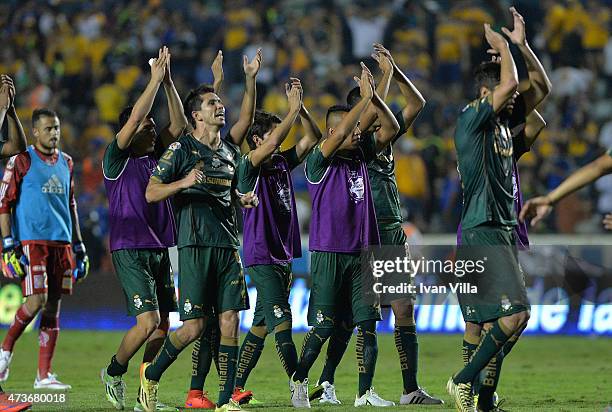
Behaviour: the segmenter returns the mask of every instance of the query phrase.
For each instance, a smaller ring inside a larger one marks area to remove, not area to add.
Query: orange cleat
[[[252,391],[246,390],[240,387],[236,387],[232,395],[232,399],[241,405],[248,404],[251,400],[253,398],[253,394]]]
[[[204,392],[201,390],[189,390],[185,404],[185,408],[208,409],[215,409],[216,405],[211,400],[207,398],[208,392]]]
[[[33,405],[29,402],[17,402],[9,399],[10,395],[0,391],[0,411],[5,412],[16,412],[29,410]]]

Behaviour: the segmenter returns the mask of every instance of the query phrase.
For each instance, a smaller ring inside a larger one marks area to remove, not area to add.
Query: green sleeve
[[[606,153],[608,155],[612,157],[612,148],[611,148],[607,150]]]
[[[362,133],[361,139],[360,143],[359,143],[364,155],[365,161],[368,162],[376,158],[377,158],[377,154],[376,139],[374,133]]]
[[[105,177],[109,179],[117,179],[123,171],[130,154],[129,148],[125,149],[119,149],[117,141],[115,137],[112,142],[108,145],[104,154],[103,163],[103,172]]]
[[[479,132],[495,117],[495,113],[488,97],[483,97],[482,99],[473,101],[465,107],[459,117],[459,124],[468,135]]]
[[[258,167],[253,166],[253,165],[248,154],[246,154],[241,157],[239,161],[236,176],[237,174],[237,189],[240,193],[244,194],[250,191],[254,190],[259,174],[260,170],[260,166]]]
[[[293,146],[293,147],[287,150],[280,153],[286,160],[289,166],[290,170],[294,169],[301,163],[299,158],[297,154],[296,146]]]
[[[182,166],[184,157],[184,152],[181,148],[181,144],[178,142],[173,142],[166,150],[159,160],[159,164],[155,169],[153,173],[152,178],[163,183],[170,183],[177,180],[182,177]]]
[[[332,161],[332,157],[328,158],[324,157],[321,150],[321,144],[325,143],[323,141],[316,146],[306,158],[306,167],[305,165],[306,175],[307,179],[311,182],[316,183],[322,180],[328,168]]]

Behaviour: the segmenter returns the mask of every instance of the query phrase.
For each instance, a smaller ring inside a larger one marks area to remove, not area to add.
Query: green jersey
[[[458,118],[454,138],[458,164],[458,169],[461,179],[463,191],[462,228],[466,230],[487,222],[494,222],[504,225],[517,225],[516,216],[514,207],[513,184],[513,144],[512,135],[506,122],[501,122],[494,110],[488,97],[473,101],[464,108]]]
[[[368,164],[368,171],[371,189],[374,202],[379,230],[386,230],[401,226],[402,220],[401,209],[398,189],[395,174],[395,166],[392,146],[398,138],[402,136],[407,130],[401,111],[394,114],[400,126],[400,129],[389,145],[372,160]]]
[[[193,246],[223,247],[237,249],[239,245],[236,216],[232,201],[232,193],[234,189],[234,176],[240,156],[240,149],[227,138],[222,139],[216,151],[194,138],[190,133],[180,137],[177,142],[171,144],[162,156],[151,178],[164,183],[169,183],[182,179],[195,167],[204,173],[203,182],[181,191],[174,196],[174,208],[176,216],[178,233],[178,247]]]

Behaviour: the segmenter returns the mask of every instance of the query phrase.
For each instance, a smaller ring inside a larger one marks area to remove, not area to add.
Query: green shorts
[[[120,249],[112,252],[112,261],[123,290],[126,299],[127,311],[128,315],[135,316],[149,311],[172,312],[177,310],[177,302],[174,284],[173,274],[167,249]]]
[[[246,285],[239,254],[237,250],[229,248],[198,246],[188,246],[178,249],[179,273],[179,307],[180,319],[184,320],[211,316],[232,310],[240,311],[249,308]]]
[[[372,297],[365,296],[366,291],[362,291],[361,266],[361,258],[359,254],[353,254],[313,251],[311,255],[311,266],[312,286],[309,300],[308,317],[309,326],[326,327],[333,327],[342,323],[349,324],[355,324],[367,320],[381,320],[380,304],[370,304]]]
[[[483,323],[531,309],[527,297],[524,275],[518,261],[518,250],[516,244],[515,233],[512,227],[486,224],[471,228],[462,230],[461,246],[457,249],[457,261],[462,260],[476,262],[480,261],[483,269],[480,273],[465,274],[462,278],[456,278],[457,282],[466,283],[477,287],[477,293],[457,293],[463,316],[466,322]],[[456,262],[456,274],[458,265]]]
[[[265,325],[271,334],[275,327],[284,322],[292,322],[292,315],[289,301],[289,297],[292,278],[291,264],[258,265],[251,266],[246,269],[248,273],[254,281],[257,291],[257,298],[253,322],[253,326],[260,326]]]
[[[402,246],[407,244],[407,237],[402,227],[401,226],[388,229],[382,226],[379,226],[379,233],[381,245],[387,245]]]

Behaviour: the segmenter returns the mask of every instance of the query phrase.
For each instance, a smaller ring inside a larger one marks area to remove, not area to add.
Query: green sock
[[[244,388],[247,380],[251,372],[255,367],[260,357],[264,347],[265,338],[262,338],[249,331],[242,344],[238,357],[238,362],[236,372],[235,386],[237,387]]]
[[[474,379],[489,362],[500,350],[509,337],[502,329],[499,322],[494,323],[493,327],[487,332],[474,352],[469,362],[465,366],[453,379],[455,383],[469,383],[474,381]]]
[[[492,409],[494,406],[493,402],[494,394],[498,385],[501,373],[502,365],[503,361],[512,349],[518,340],[519,336],[515,334],[506,341],[502,348],[498,353],[487,365],[481,374],[480,379],[477,380],[478,384],[474,392],[479,394],[478,404],[482,410],[487,410]]]
[[[357,325],[356,351],[359,376],[359,381],[358,396],[362,396],[371,388],[377,359],[378,352],[376,330],[376,321],[372,320],[361,322]]]
[[[192,352],[192,374],[190,388],[192,390],[203,390],[206,378],[209,372],[213,360],[216,356],[218,348],[218,325],[214,322],[209,321],[200,338],[195,343]]]
[[[478,346],[478,344],[474,344],[469,342],[464,339],[463,341],[462,350],[462,358],[464,366],[466,366],[469,362],[474,352]]]
[[[276,349],[281,362],[288,376],[291,377],[296,369],[298,360],[296,348],[292,338],[292,334],[291,329],[284,330],[275,332],[275,337]]]
[[[117,355],[113,355],[113,356],[110,363],[107,368],[107,374],[110,376],[117,377],[115,376],[120,376],[126,373],[128,368],[128,365],[122,365],[117,361],[116,356]]]
[[[228,337],[221,336],[218,359],[219,357],[219,367],[220,371],[219,378],[219,399],[216,406],[221,406],[228,403],[232,395],[235,385],[236,370],[238,353],[238,338]]]
[[[308,373],[321,351],[322,346],[329,338],[332,334],[333,330],[332,328],[327,328],[313,327],[306,335],[303,344],[300,357],[293,380],[297,382],[302,382],[308,377]]]
[[[145,378],[156,381],[159,381],[163,373],[176,359],[178,355],[183,349],[174,332],[173,332],[168,335],[154,360],[146,370]]]
[[[419,388],[417,380],[418,360],[418,343],[415,325],[405,326],[396,325],[394,330],[395,344],[399,355],[404,389],[404,393],[408,394],[418,389]]]
[[[321,383],[326,381],[333,385],[334,382],[336,369],[341,361],[348,346],[354,329],[349,329],[342,325],[342,327],[335,329],[328,344],[327,349],[325,364],[318,382]]]

